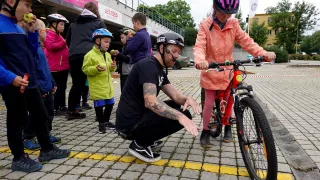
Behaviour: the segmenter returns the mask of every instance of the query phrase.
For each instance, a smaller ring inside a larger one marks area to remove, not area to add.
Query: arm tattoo
[[[172,108],[156,97],[157,89],[155,84],[149,83],[144,83],[143,86],[144,98],[147,109],[148,108],[159,115],[166,118],[170,119],[177,120],[179,116],[183,115],[182,113]]]

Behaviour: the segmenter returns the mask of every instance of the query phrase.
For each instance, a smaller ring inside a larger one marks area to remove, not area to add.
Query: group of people
[[[34,16],[24,23],[23,16],[31,12],[32,0],[1,0],[0,23],[0,91],[7,108],[7,135],[10,149],[14,157],[12,163],[12,170],[28,172],[38,171],[42,167],[41,163],[32,160],[24,151],[24,147],[35,146],[35,136],[40,144],[36,147],[40,149],[39,162],[68,157],[71,151],[57,148],[54,144],[62,140],[51,135],[52,122],[55,115],[64,115],[68,120],[85,118],[87,114],[80,112],[82,108],[90,108],[86,101],[79,108],[81,96],[87,93],[86,84],[87,84],[96,114],[96,118],[99,123],[98,128],[98,133],[106,133],[107,129],[115,129],[123,139],[132,141],[129,147],[129,153],[146,162],[153,162],[161,159],[161,155],[154,153],[152,149],[162,145],[161,139],[184,128],[194,136],[198,135],[200,128],[192,120],[192,115],[187,108],[191,106],[196,115],[201,113],[198,103],[191,97],[187,97],[174,88],[168,78],[168,67],[172,67],[184,48],[184,42],[183,37],[175,33],[164,33],[157,37],[156,54],[152,55],[152,46],[149,34],[146,29],[146,15],[137,12],[132,19],[134,31],[128,28],[120,29],[120,36],[123,47],[121,51],[109,49],[113,36],[107,29],[100,17],[97,5],[91,1],[84,5],[84,9],[74,22],[69,26],[66,41],[61,35],[68,20],[60,14],[52,14],[48,16],[49,29],[46,28],[43,22]],[[202,70],[207,69],[210,62],[222,62],[227,59],[233,60],[232,53],[235,40],[250,54],[267,56],[271,60],[276,58],[274,53],[265,51],[260,47],[240,28],[238,20],[231,17],[239,9],[239,0],[232,1],[224,0],[213,0],[214,13],[200,24],[196,44],[194,48],[195,62]],[[225,90],[230,81],[228,72],[201,71],[201,86],[205,88],[206,100],[203,116],[203,128],[200,139],[201,146],[210,147],[210,134],[208,129],[215,96],[218,91]],[[116,114],[116,120],[115,125],[109,121],[115,100],[111,73],[117,70],[117,62],[121,83],[121,95]],[[69,94],[68,107],[66,107],[66,90],[69,71],[72,79],[72,86]],[[232,140],[231,127],[225,127],[225,135],[224,140],[228,141]],[[161,89],[171,100],[163,101],[157,97]]]

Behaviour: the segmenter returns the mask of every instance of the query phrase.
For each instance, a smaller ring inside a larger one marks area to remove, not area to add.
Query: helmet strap
[[[11,16],[11,18],[15,20],[16,23],[17,21],[15,14],[16,10],[16,9],[20,1],[21,0],[16,0],[16,1],[13,7],[12,7],[4,0],[3,0],[3,4],[1,4],[6,6],[7,7],[2,7],[2,10],[9,12]]]
[[[165,52],[169,51],[167,50],[167,46],[163,44],[163,49],[162,54],[160,50],[159,50],[162,60],[163,63],[166,69],[166,75],[168,75],[168,69],[167,65],[165,61]]]

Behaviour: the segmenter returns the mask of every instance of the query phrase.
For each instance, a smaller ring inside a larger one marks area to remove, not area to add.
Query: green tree
[[[193,46],[195,43],[198,31],[193,27],[186,27],[185,30],[185,36],[184,38],[186,47],[187,46]]]
[[[238,12],[235,16],[235,18],[239,20],[241,29],[244,30],[245,30],[245,27],[246,23],[242,18],[242,12],[240,8]]]
[[[306,52],[308,54],[312,53],[311,52],[311,46],[312,36],[306,36],[302,38],[302,41],[300,46],[301,52]]]
[[[301,44],[301,46],[300,47],[302,52],[307,52],[305,53],[309,54],[313,52],[315,52],[320,53],[320,31],[318,31],[314,32],[311,36],[307,36],[303,37]]]
[[[268,29],[266,27],[264,22],[260,24],[259,25],[258,21],[253,21],[252,25],[251,23],[250,31],[250,35],[254,40],[255,42],[261,46],[264,46],[267,41],[268,37]]]
[[[292,8],[292,3],[289,2],[289,0],[283,0],[274,7],[269,7],[265,10],[268,14],[272,14],[271,16],[271,20],[268,25],[271,26],[273,30],[277,31],[276,37],[277,41],[276,44],[285,48],[289,53],[294,53],[295,49],[296,40],[301,41],[303,33],[307,30],[311,29],[316,23],[318,19],[316,17],[319,13],[315,5],[307,2],[305,0],[301,1],[297,1]],[[298,38],[296,37],[298,33]]]
[[[190,5],[184,0],[171,0],[166,4],[159,4],[153,7],[153,9],[154,9],[168,19],[177,25],[181,27],[194,27],[197,25],[194,23],[194,19],[193,19],[190,11],[191,9]]]

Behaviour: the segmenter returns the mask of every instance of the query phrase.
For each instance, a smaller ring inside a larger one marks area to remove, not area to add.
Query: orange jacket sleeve
[[[235,24],[236,31],[236,35],[235,37],[236,41],[242,48],[253,56],[255,56],[254,57],[263,55],[268,51],[266,51],[256,43],[254,41],[247,33],[242,30],[238,22],[237,24]]]
[[[204,22],[201,22],[199,28],[195,45],[193,49],[194,51],[194,60],[195,64],[197,64],[202,61],[206,61],[206,56],[207,38],[205,27],[206,29],[206,27]]]

